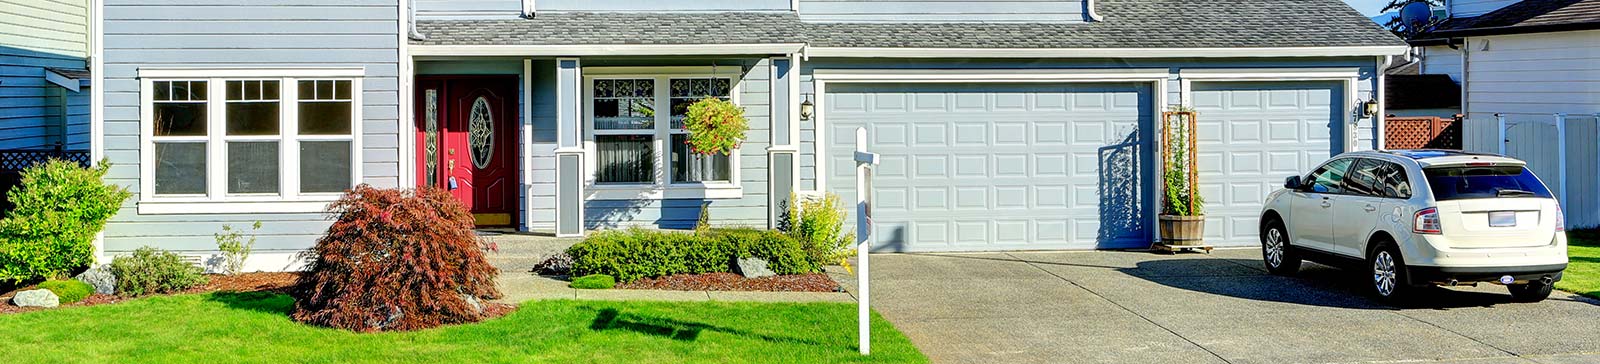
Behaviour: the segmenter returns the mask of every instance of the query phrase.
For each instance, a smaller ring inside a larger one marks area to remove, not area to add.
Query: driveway
[[[937,363],[1275,363],[1429,362],[1498,363],[1600,363],[1600,302],[1560,292],[1538,304],[1511,303],[1502,286],[1431,290],[1428,303],[1402,308],[1380,305],[1359,293],[1362,282],[1358,274],[1308,263],[1297,278],[1270,276],[1262,270],[1258,250],[1244,249],[1172,256],[1140,252],[1059,252],[960,254],[885,254],[872,256],[874,307]]]

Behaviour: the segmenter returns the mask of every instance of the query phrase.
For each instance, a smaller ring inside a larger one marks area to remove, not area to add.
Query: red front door
[[[518,143],[517,78],[513,76],[453,76],[449,77],[419,77],[416,104],[418,185],[445,188],[468,206],[480,226],[511,226],[515,220],[517,193],[517,168],[515,149]]]

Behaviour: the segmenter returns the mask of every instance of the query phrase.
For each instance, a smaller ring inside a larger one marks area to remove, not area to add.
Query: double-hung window
[[[194,70],[140,70],[143,102],[140,213],[271,212],[316,212],[358,181],[360,175],[358,150],[360,69],[341,72],[307,72],[303,74],[222,70],[209,72]]]
[[[710,68],[695,73],[673,68],[653,75],[650,68],[628,68],[626,72],[601,68],[588,68],[585,82],[587,131],[591,164],[593,188],[598,198],[735,198],[742,194],[738,184],[737,153],[706,155],[693,153],[687,145],[688,132],[683,128],[689,105],[706,98],[716,98],[737,103],[737,73],[716,73]]]

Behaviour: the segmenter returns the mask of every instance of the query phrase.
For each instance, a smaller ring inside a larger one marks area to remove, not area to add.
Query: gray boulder
[[[20,307],[42,307],[51,308],[59,306],[60,302],[59,297],[49,290],[40,289],[18,292],[12,299],[13,304]]]
[[[768,268],[768,262],[760,258],[750,257],[752,258],[742,258],[737,260],[736,265],[739,274],[747,278],[755,278],[775,276],[777,274]]]
[[[93,287],[96,294],[110,295],[115,294],[116,278],[110,269],[109,265],[99,265],[88,270],[72,278],[85,283]]]
[[[481,314],[485,310],[482,304],[478,298],[472,295],[463,293],[459,296],[470,305],[471,305],[476,312]]]

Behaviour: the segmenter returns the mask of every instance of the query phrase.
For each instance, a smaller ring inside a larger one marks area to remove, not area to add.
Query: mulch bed
[[[617,284],[617,289],[698,291],[756,291],[779,292],[838,292],[843,289],[825,274],[818,273],[797,275],[786,275],[758,278],[746,278],[741,275],[732,273],[711,273],[707,274],[688,274],[642,279],[633,282]]]

